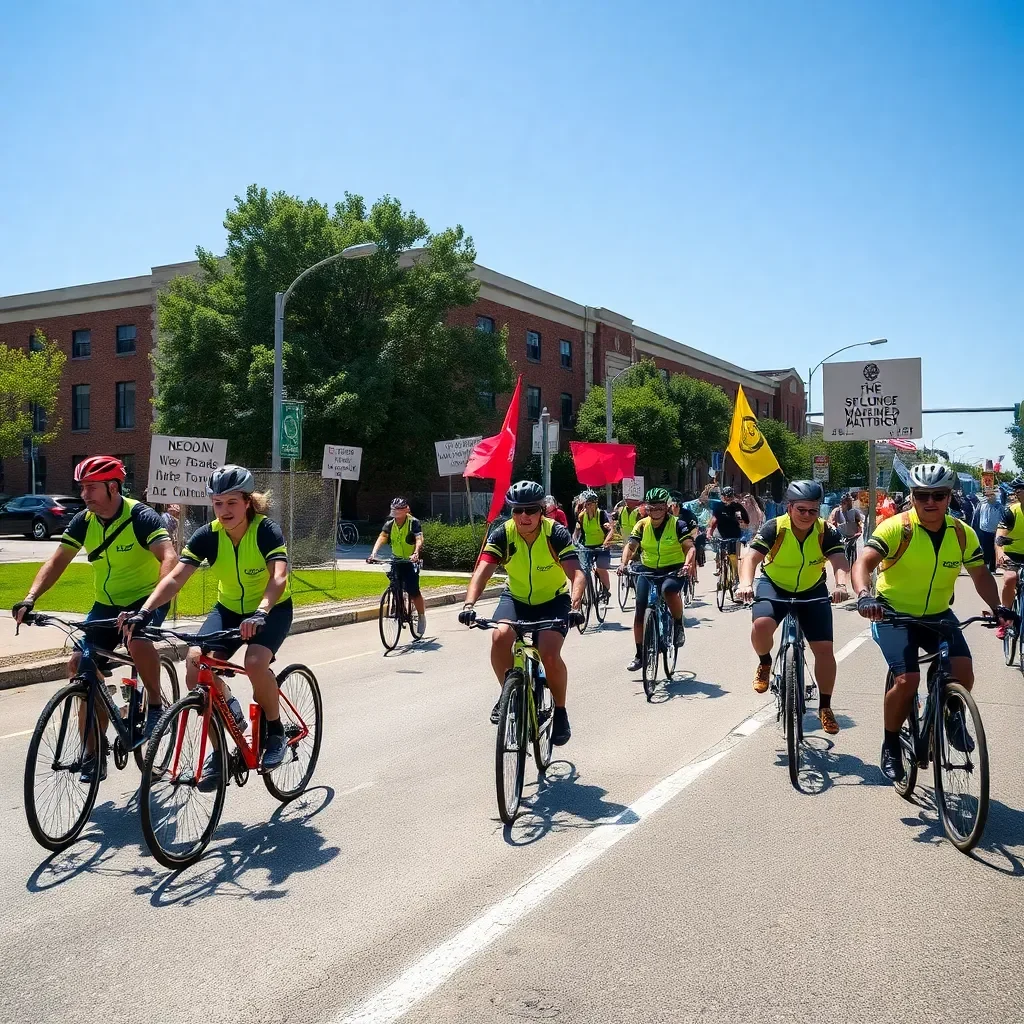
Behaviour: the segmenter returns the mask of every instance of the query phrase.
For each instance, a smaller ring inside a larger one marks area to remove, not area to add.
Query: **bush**
[[[477,524],[475,528],[467,524],[450,525],[439,521],[426,521],[422,523],[424,536],[424,559],[426,567],[430,569],[473,571],[483,539],[483,530],[486,524]]]

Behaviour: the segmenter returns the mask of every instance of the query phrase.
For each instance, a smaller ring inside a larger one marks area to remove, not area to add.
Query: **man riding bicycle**
[[[995,581],[985,565],[981,546],[974,529],[947,513],[956,474],[942,463],[917,464],[910,471],[912,510],[890,517],[878,525],[853,569],[853,580],[858,598],[858,612],[873,622],[872,634],[894,676],[894,685],[884,696],[884,736],[881,754],[881,771],[891,782],[901,782],[905,776],[899,738],[900,729],[909,712],[920,681],[919,648],[934,655],[942,641],[949,644],[951,670],[956,680],[970,691],[975,679],[970,648],[959,630],[946,639],[928,628],[898,625],[883,621],[886,611],[928,620],[958,621],[951,607],[961,565],[968,570],[977,593],[1001,621],[1012,619],[1012,613],[999,606],[999,596]],[[950,730],[950,744],[964,752],[974,746],[962,720]],[[878,568],[877,597],[871,593],[871,572]]]
[[[804,480],[791,482],[786,493],[787,514],[765,521],[751,542],[741,564],[737,600],[752,604],[751,644],[759,660],[753,683],[754,692],[763,693],[769,688],[775,630],[790,610],[797,619],[814,657],[814,674],[819,690],[819,719],[825,733],[836,734],[840,730],[831,707],[836,675],[833,636],[833,618],[826,581],[825,562],[831,562],[836,581],[831,603],[840,603],[850,598],[846,585],[850,569],[839,533],[819,516],[825,493],[817,481]],[[754,578],[758,564],[763,566],[755,595]],[[806,603],[786,604],[793,598]]]
[[[391,503],[391,517],[387,519],[366,561],[371,564],[377,561],[377,553],[382,545],[389,544],[394,558],[410,560],[392,565],[392,571],[397,573],[403,588],[412,600],[418,614],[417,636],[423,637],[426,627],[425,604],[421,593],[417,568],[422,562],[423,532],[419,520],[411,516],[409,503],[404,497],[395,497]]]
[[[594,565],[602,588],[598,598],[606,604],[610,598],[610,581],[609,577],[610,557],[610,549],[613,537],[613,527],[607,512],[598,508],[598,495],[592,491],[586,491],[583,496],[584,503],[582,511],[578,515],[572,538],[575,543],[582,543]]]
[[[72,518],[62,536],[59,547],[40,568],[26,596],[13,607],[12,614],[19,624],[38,598],[54,585],[80,550],[84,549],[94,569],[94,603],[85,621],[117,618],[121,612],[137,610],[152,593],[160,580],[172,571],[178,557],[160,515],[144,503],[121,496],[126,473],[123,463],[113,456],[100,455],[85,459],[75,468],[74,479],[79,485],[86,508]],[[145,735],[150,736],[162,714],[159,655],[152,642],[141,638],[128,642],[128,651],[147,690],[148,706]],[[89,632],[90,639],[97,647],[112,650],[120,640],[115,626]],[[91,757],[83,763],[81,782],[91,781],[96,759]],[[76,650],[68,664],[69,679],[77,672],[81,656]],[[97,705],[101,733],[105,732],[107,721],[102,705]],[[100,759],[100,778],[106,778],[106,747]],[[167,610],[166,603],[153,614],[161,622]],[[107,660],[96,658],[97,669],[104,669]]]
[[[153,608],[171,599],[205,560],[218,584],[217,601],[199,631],[200,635],[238,629],[242,638],[234,643],[217,642],[209,648],[227,660],[244,642],[247,646],[243,665],[266,720],[266,742],[260,767],[267,772],[281,765],[288,748],[280,716],[279,689],[270,663],[289,633],[293,615],[286,543],[281,527],[267,516],[267,496],[256,491],[253,474],[246,468],[229,464],[215,469],[206,488],[217,520],[200,527],[187,543],[173,572],[164,579],[138,612],[124,621],[128,631],[149,626],[154,620]],[[221,760],[211,753],[203,767],[201,787],[215,790]],[[190,690],[197,686],[201,648],[191,647],[186,660],[186,683]],[[241,729],[247,722],[237,698],[233,697],[222,680],[215,681]]]
[[[864,515],[854,502],[851,492],[846,492],[841,497],[840,505],[833,509],[829,516],[828,523],[839,532],[844,541],[844,548],[847,559],[851,566],[856,561],[858,550],[858,540],[862,534],[865,521]]]
[[[658,487],[648,490],[645,500],[648,515],[635,525],[623,553],[618,575],[624,575],[639,551],[642,566],[650,572],[636,576],[636,604],[633,627],[636,657],[627,665],[627,671],[636,672],[642,665],[643,618],[650,599],[651,586],[659,585],[675,623],[675,641],[677,646],[682,643],[684,635],[681,571],[689,571],[695,579],[696,556],[693,539],[697,526],[695,517],[687,511],[676,517],[668,513],[669,492],[664,488]]]
[[[1014,599],[1024,565],[1024,478],[1017,477],[1009,485],[1013,493],[1013,501],[1007,504],[996,532],[995,544],[997,566],[1003,570],[1002,605],[1008,608],[1014,607]],[[998,639],[1003,639],[1005,634],[1005,625],[1001,625],[997,630]]]
[[[465,603],[459,615],[460,623],[471,626],[477,616],[473,607],[497,567],[504,566],[508,583],[492,615],[495,620],[526,621],[561,620],[565,625],[539,632],[537,645],[554,704],[552,744],[563,745],[572,737],[566,709],[567,671],[560,652],[570,625],[583,621],[580,609],[586,582],[568,529],[543,516],[544,488],[529,480],[513,484],[505,495],[511,518],[492,528],[467,591]],[[517,634],[506,624],[492,631],[491,664],[500,688],[514,664],[512,649]],[[489,715],[493,725],[498,723],[498,701]]]
[[[728,558],[731,563],[734,577],[738,574],[737,560],[739,543],[744,526],[749,525],[749,516],[742,504],[735,500],[734,490],[730,485],[721,489],[721,498],[713,508],[713,516],[709,524],[708,534],[717,528],[720,539],[720,553]],[[720,570],[716,569],[716,576]]]

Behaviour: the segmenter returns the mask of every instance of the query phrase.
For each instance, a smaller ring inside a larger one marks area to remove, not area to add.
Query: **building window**
[[[533,421],[539,420],[541,412],[541,391],[539,387],[527,386],[527,414],[529,419]]]
[[[539,332],[528,330],[526,333],[526,354],[529,361],[536,362],[540,362],[541,356],[541,336]]]
[[[135,455],[128,453],[114,455],[124,464],[126,476],[122,489],[124,493],[133,494],[135,483]]]
[[[493,318],[486,316],[478,315],[476,319],[476,329],[486,333],[493,334],[495,330],[495,322]]]
[[[559,344],[560,354],[560,364],[562,368],[568,369],[572,369],[572,345],[571,340],[561,339]]]
[[[771,400],[766,398],[765,402],[764,413],[766,418],[771,418]]]
[[[571,394],[567,393],[561,393],[561,426],[567,429],[571,429],[573,425],[573,398]]]
[[[669,373],[667,369],[661,368],[658,372],[663,382],[667,384],[669,380]]]
[[[487,410],[494,410],[496,407],[496,397],[495,392],[482,390],[478,392],[478,398],[482,407]]]
[[[115,429],[131,429],[135,427],[135,382],[117,382],[115,386],[116,390],[116,406]]]
[[[47,458],[36,449],[35,462],[35,489],[34,493],[41,494],[46,492]]]
[[[120,355],[125,354],[134,354],[136,351],[136,325],[119,325],[116,329],[116,354]]]
[[[30,336],[29,341],[29,349],[30,353],[42,351],[44,347],[43,343],[37,333],[33,332]]]
[[[757,418],[760,414],[760,401],[756,396],[754,400],[754,405],[753,409],[755,418]]]
[[[70,478],[74,480],[74,472],[77,467],[87,456],[83,454],[72,455],[71,470]],[[77,490],[79,485],[75,484],[73,486],[74,490]]]
[[[72,431],[88,431],[90,427],[90,384],[72,386]]]
[[[47,428],[47,415],[45,409],[40,405],[36,403],[31,403],[32,423],[32,429],[33,433],[45,433]]]
[[[91,354],[91,330],[77,330],[72,332],[72,358],[88,358]]]

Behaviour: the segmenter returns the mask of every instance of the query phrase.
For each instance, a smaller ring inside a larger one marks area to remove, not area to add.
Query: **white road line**
[[[391,984],[345,1017],[335,1018],[336,1024],[390,1024],[405,1015],[412,1007],[435,991],[473,957],[496,940],[529,913],[702,775],[769,718],[772,711],[761,713],[741,724],[749,730],[741,735],[735,730],[698,760],[684,766],[655,785],[618,816],[602,822],[582,840],[531,878],[525,884],[488,910],[456,935],[427,954],[405,971]]]
[[[370,655],[374,653],[372,650],[358,653],[312,664],[307,667],[313,668],[320,667]]]
[[[4,735],[0,735],[0,740],[18,737],[31,734],[33,731],[33,729],[28,729],[22,731],[10,733]]]
[[[836,659],[837,663],[842,662],[869,639],[871,634],[870,627],[856,636],[841,648],[836,654]]]
[[[356,785],[337,794],[338,797],[343,797],[373,786],[373,782],[367,781]]]

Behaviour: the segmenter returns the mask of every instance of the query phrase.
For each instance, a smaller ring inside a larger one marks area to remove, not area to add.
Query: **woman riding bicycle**
[[[387,544],[391,547],[393,558],[403,560],[393,564],[392,569],[398,576],[405,591],[411,599],[418,615],[417,636],[423,637],[426,627],[425,603],[420,590],[418,570],[422,562],[423,532],[419,520],[411,515],[409,502],[403,497],[395,497],[390,504],[391,515],[384,524],[371,552],[366,561],[371,564],[378,562],[377,555],[381,546]]]

